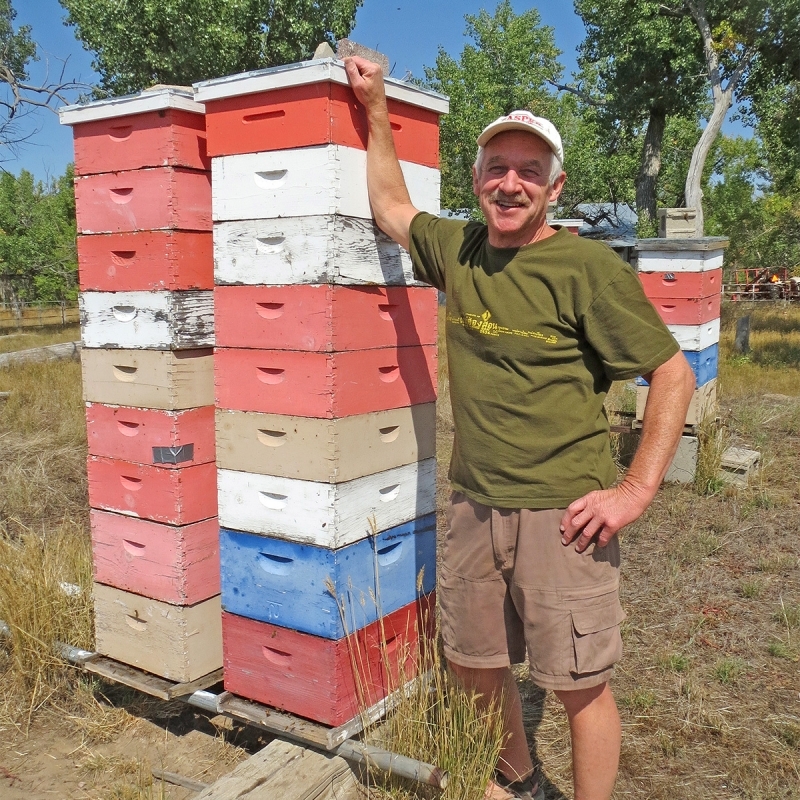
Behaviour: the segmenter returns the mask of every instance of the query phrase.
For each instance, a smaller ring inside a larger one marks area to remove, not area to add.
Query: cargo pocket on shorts
[[[612,666],[622,657],[622,644],[619,626],[626,616],[621,606],[616,592],[594,597],[568,601],[568,607],[571,615],[574,658],[574,672],[580,674],[600,672]]]

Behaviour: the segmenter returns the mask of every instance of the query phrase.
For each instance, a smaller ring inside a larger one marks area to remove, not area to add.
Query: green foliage
[[[479,215],[477,203],[472,191],[471,167],[476,153],[476,139],[482,129],[497,117],[517,109],[529,109],[535,114],[556,119],[557,100],[546,88],[547,81],[556,80],[562,72],[552,28],[540,25],[540,14],[535,8],[518,15],[513,12],[510,0],[501,0],[492,16],[483,9],[478,15],[466,15],[466,35],[473,43],[465,46],[458,61],[440,49],[434,67],[425,69],[427,87],[450,96],[450,112],[440,123],[442,190],[442,207],[457,211]]]
[[[31,26],[21,26],[14,32],[13,21],[16,16],[16,12],[13,8],[10,0],[0,0],[0,62],[5,68],[13,73],[17,80],[28,80],[27,67],[30,61],[36,60],[36,46],[30,36]],[[8,83],[6,76],[0,75],[0,81],[6,84]]]
[[[48,184],[36,182],[29,172],[23,170],[17,178],[9,173],[0,174],[0,297],[7,301],[56,301],[74,299],[77,295],[77,260],[75,248],[76,227],[72,167],[70,166],[64,176]]]
[[[94,67],[102,76],[102,89],[111,96],[132,93],[157,83],[184,85],[206,79],[298,61],[310,57],[318,44],[347,36],[352,28],[357,10],[364,0],[130,0],[60,0],[85,47],[97,53]]]

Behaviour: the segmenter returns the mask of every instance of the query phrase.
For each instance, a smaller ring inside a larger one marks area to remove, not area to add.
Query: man
[[[412,204],[395,154],[380,68],[358,57],[344,62],[352,88],[366,110],[369,131],[367,173],[370,200],[378,226],[412,254],[416,276],[446,292],[448,361],[455,430],[450,476],[453,487],[438,587],[445,655],[461,683],[481,694],[484,702],[502,699],[507,736],[487,798],[543,797],[525,739],[519,693],[508,666],[529,658],[531,679],[556,694],[568,714],[572,743],[575,800],[609,800],[616,776],[620,746],[620,721],[608,681],[621,654],[620,624],[624,616],[618,600],[619,547],[616,532],[639,517],[653,499],[675,452],[694,387],[694,376],[677,345],[645,297],[633,271],[604,246],[547,225],[547,205],[557,199],[566,179],[560,135],[551,123],[522,110],[494,122],[482,132],[472,182],[487,224],[441,219],[418,211]],[[624,479],[616,486],[603,400],[611,382],[643,374],[651,385],[638,452]]]

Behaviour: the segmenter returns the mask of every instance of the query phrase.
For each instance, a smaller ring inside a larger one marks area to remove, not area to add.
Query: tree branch
[[[606,105],[608,101],[595,98],[577,87],[570,85],[560,84],[548,78],[546,82],[559,91],[566,91],[578,97],[588,104],[598,108]]]

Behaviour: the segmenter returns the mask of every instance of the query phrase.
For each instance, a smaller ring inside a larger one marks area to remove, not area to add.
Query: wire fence
[[[0,332],[10,330],[18,330],[26,328],[42,328],[79,323],[79,311],[77,302],[67,302],[63,301],[54,303],[18,303],[10,304],[0,303]]]

